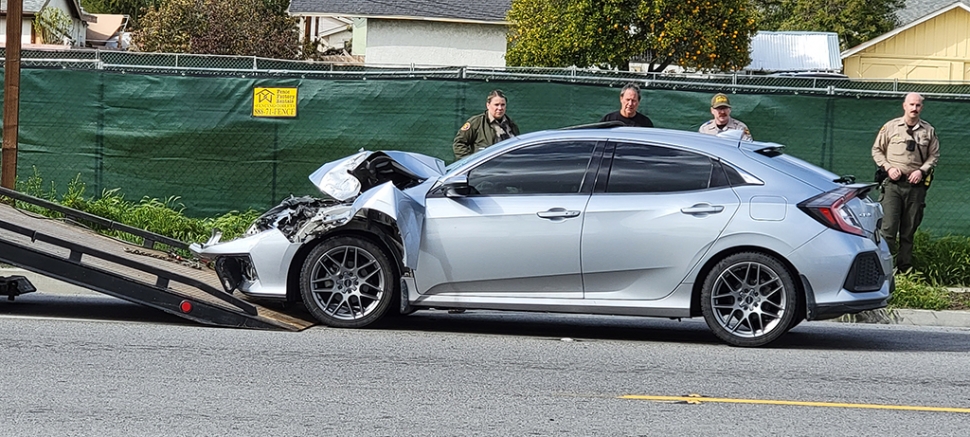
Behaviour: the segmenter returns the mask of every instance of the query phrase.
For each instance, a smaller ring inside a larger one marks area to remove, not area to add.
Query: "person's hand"
[[[894,167],[891,167],[888,171],[888,175],[891,180],[895,181],[899,179],[902,175],[902,171]]]
[[[918,169],[909,174],[908,181],[912,184],[916,184],[920,182],[921,181],[923,176],[922,171]]]

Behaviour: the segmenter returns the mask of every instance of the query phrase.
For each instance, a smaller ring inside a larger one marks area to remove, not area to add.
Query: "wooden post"
[[[0,186],[14,190],[16,181],[19,117],[20,66],[21,56],[21,40],[23,0],[7,0],[6,29],[4,94],[3,113],[2,154],[0,154]]]

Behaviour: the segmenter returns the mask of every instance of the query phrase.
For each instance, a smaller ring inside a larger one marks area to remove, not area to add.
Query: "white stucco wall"
[[[367,37],[366,39],[367,31],[367,18],[352,18],[353,23],[352,30],[352,37],[353,55],[362,56],[366,55]]]
[[[68,0],[50,0],[45,7],[51,7],[61,9],[67,16],[71,18],[72,23],[70,28],[67,33],[73,40],[73,46],[83,46],[86,39],[86,23],[72,13],[72,7],[68,5]],[[22,44],[41,43],[46,43],[58,45],[62,44],[62,41],[52,41],[48,42],[40,41],[40,33],[36,33],[37,41],[31,41],[33,21],[33,17],[24,15],[22,19],[22,29],[21,36]],[[6,19],[4,18],[0,27],[0,41],[6,41]]]
[[[504,67],[506,47],[506,26],[497,24],[471,24],[427,21],[375,19],[369,18],[366,25],[366,48],[365,63],[377,65],[430,65],[455,66]],[[355,54],[358,54],[356,37],[354,41]]]
[[[21,39],[21,44],[28,44],[32,43],[31,39],[31,29],[32,23],[29,19],[22,22]],[[6,23],[6,18],[0,20],[0,42],[6,42],[6,32],[7,28]]]
[[[68,1],[74,2],[71,0],[50,0],[45,7],[52,7],[60,9],[69,17],[72,19],[72,27],[68,32],[73,41],[72,45],[83,47],[86,40],[86,24],[78,17],[72,13],[72,7],[68,5]],[[58,44],[62,41],[50,41],[49,44]]]

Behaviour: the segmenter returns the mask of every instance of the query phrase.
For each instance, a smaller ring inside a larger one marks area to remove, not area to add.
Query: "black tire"
[[[365,239],[345,236],[326,240],[312,250],[303,265],[300,276],[300,292],[306,307],[316,319],[328,326],[344,328],[358,328],[367,326],[381,319],[388,310],[394,298],[396,280],[394,270],[389,258],[380,247]]]
[[[797,292],[792,275],[784,265],[774,257],[762,253],[744,252],[729,256],[714,266],[705,279],[701,292],[701,307],[703,316],[709,327],[718,338],[733,346],[750,347],[760,347],[775,341],[791,328],[797,312]]]

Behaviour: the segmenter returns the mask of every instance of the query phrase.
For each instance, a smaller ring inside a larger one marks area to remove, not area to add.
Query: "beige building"
[[[350,25],[340,27],[342,38],[347,39],[344,29],[350,26],[352,38],[340,44],[350,44],[353,57],[362,57],[365,65],[384,66],[456,66],[505,67],[508,23],[505,19],[512,0],[422,0],[400,1],[366,0],[290,0],[289,13],[301,20],[304,39],[321,35],[323,26],[313,27],[307,25],[324,19],[349,21]]]
[[[961,2],[954,2],[920,16],[894,30],[842,53],[844,73],[851,78],[914,80],[970,81],[970,6]]]

